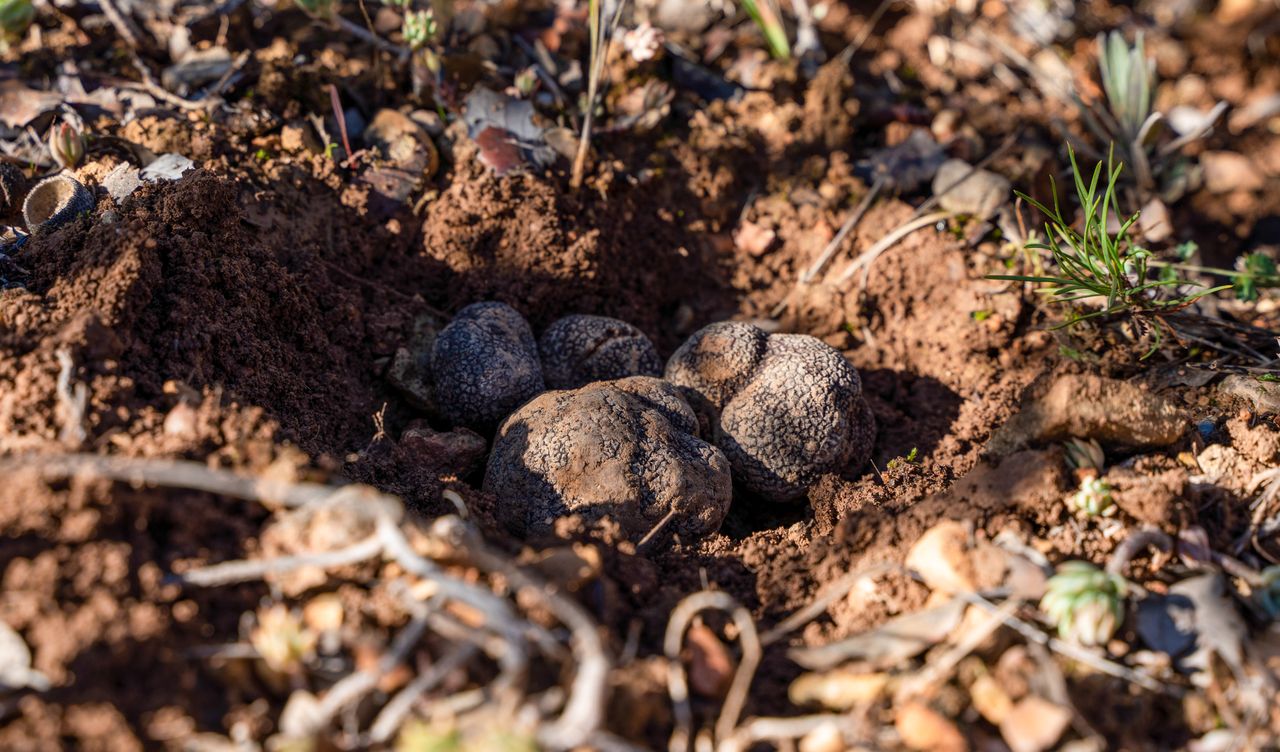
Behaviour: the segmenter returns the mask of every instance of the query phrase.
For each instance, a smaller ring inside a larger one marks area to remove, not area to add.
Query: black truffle
[[[696,437],[697,420],[674,386],[652,377],[631,377],[625,379],[594,383],[575,390],[545,392],[513,413],[499,429],[485,474],[484,488],[499,499],[498,517],[517,534],[550,532],[556,519],[574,513],[593,519],[609,515],[633,538],[639,539],[670,515],[665,529],[688,536],[704,535],[719,528],[732,499],[732,485],[729,462],[720,450]]]
[[[544,383],[533,334],[526,320],[510,306],[495,302],[480,302],[462,308],[436,338],[431,355],[431,371],[437,408],[445,418],[455,424],[489,430],[523,403],[544,390]]]
[[[640,375],[661,376],[662,364],[652,343],[641,330],[624,321],[602,316],[576,314],[559,319],[544,332],[538,344],[545,381],[552,389],[572,389],[589,383]]]
[[[734,479],[746,488],[772,501],[791,501],[801,497],[821,475],[863,465],[868,459],[875,435],[874,417],[862,396],[860,377],[839,352],[812,336],[792,334],[769,335],[748,323],[728,322],[709,325],[692,336],[668,361],[666,379],[685,389],[711,411],[712,441],[725,452],[733,468]]]

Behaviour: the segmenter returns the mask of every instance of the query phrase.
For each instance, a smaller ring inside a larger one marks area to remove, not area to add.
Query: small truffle
[[[507,304],[493,302],[483,302],[469,305],[458,312],[453,319],[438,335],[431,352],[431,370],[437,408],[443,416],[454,424],[489,430],[523,403],[544,390],[543,378],[532,331],[523,317]]]
[[[702,536],[719,528],[733,496],[729,462],[720,450],[696,437],[696,418],[675,387],[658,379],[643,376],[591,384],[578,389],[546,392],[513,413],[499,429],[485,474],[484,489],[499,498],[499,519],[517,534],[548,533],[558,518],[575,513],[593,519],[609,515],[633,538],[639,539],[670,515],[664,529],[687,536]]]
[[[657,377],[661,375],[662,364],[652,343],[641,330],[624,321],[601,316],[575,314],[559,319],[544,332],[538,344],[546,384],[552,389],[572,389],[589,383],[640,375]]]
[[[781,502],[799,499],[822,474],[860,467],[867,461],[875,436],[875,419],[862,395],[860,377],[840,353],[814,337],[794,334],[770,334],[741,322],[721,322],[698,331],[669,359],[666,380],[680,387],[710,415],[712,440],[729,458],[736,482],[765,498]]]

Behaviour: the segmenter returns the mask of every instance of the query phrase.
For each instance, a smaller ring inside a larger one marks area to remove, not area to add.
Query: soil
[[[188,458],[249,474],[363,482],[399,496],[424,520],[453,511],[442,490],[457,491],[496,543],[517,554],[574,541],[600,546],[608,589],[588,601],[616,654],[638,623],[637,690],[677,601],[708,585],[729,593],[766,629],[800,608],[840,574],[877,562],[899,561],[924,531],[945,518],[968,522],[981,539],[1012,531],[1037,543],[1051,560],[1106,558],[1118,542],[1099,530],[1081,530],[1062,507],[1075,482],[1056,441],[995,455],[987,443],[1031,399],[1062,375],[1094,374],[1149,382],[1137,359],[1147,345],[1103,331],[1051,332],[1052,316],[1024,286],[987,279],[1000,265],[997,242],[970,243],[950,226],[914,232],[845,284],[831,282],[852,257],[846,249],[812,285],[796,283],[869,188],[854,163],[920,119],[868,91],[873,71],[910,66],[924,89],[939,70],[910,38],[929,31],[891,13],[884,25],[898,35],[872,39],[851,73],[824,67],[807,86],[783,66],[773,91],[676,111],[656,133],[600,133],[588,184],[574,191],[564,159],[548,169],[497,176],[477,158],[477,146],[453,125],[441,139],[444,160],[419,205],[389,200],[355,170],[282,143],[279,128],[238,117],[202,119],[181,112],[94,124],[102,133],[159,153],[176,150],[197,166],[177,181],[148,184],[120,203],[102,193],[94,213],[30,239],[15,258],[22,270],[0,294],[0,456],[76,451],[129,457]],[[739,491],[721,530],[700,540],[666,539],[637,553],[610,524],[563,520],[552,537],[516,541],[497,523],[475,467],[430,455],[402,434],[432,416],[388,378],[396,354],[452,312],[480,299],[509,302],[537,331],[569,312],[615,316],[641,328],[666,358],[693,330],[733,317],[817,336],[843,352],[858,369],[880,429],[869,466],[823,477],[803,503],[776,506]],[[53,689],[0,700],[0,747],[11,750],[180,748],[203,733],[266,734],[284,698],[201,651],[244,639],[244,618],[272,593],[266,585],[183,590],[166,573],[256,554],[270,513],[259,506],[179,489],[141,488],[84,478],[53,482],[19,469],[0,488],[0,619],[21,634]],[[1215,545],[1228,546],[1249,524],[1247,482],[1280,452],[1278,419],[1204,384],[1153,383],[1152,388],[1210,427],[1207,442],[1232,447],[1240,463],[1212,487],[1192,480],[1180,456],[1205,450],[1206,435],[1191,429],[1172,448],[1122,448],[1111,473],[1126,518],[1170,530],[1199,523]],[[1070,686],[1082,714],[1115,747],[1158,748],[1183,743],[1205,729],[1168,699],[1093,676]],[[1265,244],[1280,208],[1280,189],[1274,180],[1233,213],[1201,191],[1177,208],[1194,238],[1231,256]],[[842,598],[789,645],[824,645],[925,605],[929,589],[896,573],[881,579],[873,597]],[[288,67],[268,62],[249,68],[266,111],[288,122],[310,105],[309,81],[337,77],[319,66]],[[785,688],[799,671],[781,647],[768,650],[747,713],[792,714]],[[852,236],[861,251],[913,215],[906,195],[876,202]],[[1215,71],[1192,50],[1191,59],[1214,86],[1245,69],[1255,82],[1264,75],[1214,44]],[[648,743],[661,744],[669,717],[624,718],[619,709],[610,721]],[[384,638],[403,617],[379,614],[375,597],[342,590]],[[93,185],[123,158],[93,149],[78,175]],[[378,81],[365,58],[335,50],[351,80]],[[1034,180],[1042,171],[1031,156],[996,163],[1008,176]],[[1273,159],[1279,142],[1273,132],[1230,147]],[[1015,101],[1010,116],[1040,130],[1052,114],[1027,115]],[[953,100],[929,92],[920,102],[935,111]],[[280,43],[297,52],[315,43],[302,35]],[[1274,327],[1274,308],[1249,322]],[[856,34],[827,19],[825,34]],[[79,387],[86,391],[81,416],[71,406]],[[1027,155],[1042,143],[1024,133]],[[51,71],[38,56],[24,64]]]

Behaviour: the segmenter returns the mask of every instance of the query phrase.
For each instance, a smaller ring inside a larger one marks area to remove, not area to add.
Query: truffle
[[[766,499],[783,502],[800,498],[821,475],[863,465],[868,459],[875,435],[875,419],[862,395],[860,377],[840,353],[814,337],[795,334],[770,334],[741,322],[721,322],[698,331],[674,353],[666,367],[666,379],[685,390],[686,396],[709,414],[711,439],[729,458],[736,482]]]
[[[523,317],[507,304],[494,302],[482,302],[465,306],[439,334],[431,351],[431,371],[437,408],[443,416],[454,424],[489,430],[523,403],[544,390],[543,378],[532,331]]]
[[[549,533],[557,518],[576,513],[589,518],[612,517],[626,534],[639,539],[670,516],[664,529],[688,536],[700,536],[718,529],[733,497],[729,462],[720,450],[696,437],[697,418],[674,386],[656,378],[638,376],[541,394],[510,416],[499,429],[487,467],[483,488],[499,499],[498,517],[516,534]]]
[[[624,321],[602,316],[575,314],[559,319],[544,332],[538,344],[544,376],[548,387],[555,389],[573,389],[589,383],[640,375],[661,376],[662,364],[652,343],[641,330]]]

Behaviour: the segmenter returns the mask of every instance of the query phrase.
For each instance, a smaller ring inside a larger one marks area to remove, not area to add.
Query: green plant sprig
[[[745,11],[761,31],[772,55],[779,60],[785,60],[791,58],[791,50],[786,30],[781,19],[781,15],[772,0],[743,0],[742,4]]]
[[[1055,182],[1052,187],[1053,207],[1048,206],[1021,192],[1017,194],[1045,215],[1045,242],[1028,242],[1026,249],[1049,252],[1058,269],[1058,274],[1030,275],[988,275],[992,279],[1047,285],[1039,291],[1061,304],[1101,298],[1105,301],[1100,309],[1088,312],[1073,311],[1058,328],[1067,327],[1087,319],[1122,314],[1154,319],[1155,342],[1143,358],[1150,357],[1162,343],[1161,327],[1173,329],[1160,317],[1191,305],[1200,298],[1232,287],[1225,285],[1181,295],[1168,292],[1184,286],[1199,286],[1195,282],[1168,274],[1149,279],[1152,253],[1130,241],[1129,233],[1141,214],[1135,213],[1124,219],[1115,235],[1107,231],[1110,216],[1124,216],[1119,208],[1117,193],[1123,164],[1108,159],[1105,189],[1100,192],[1104,165],[1098,162],[1087,185],[1072,149],[1068,148],[1077,197],[1084,214],[1084,226],[1079,232],[1063,214]]]

